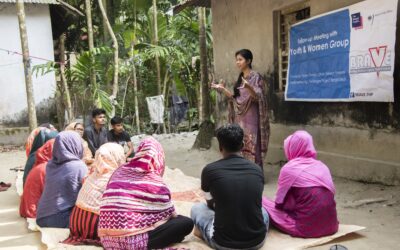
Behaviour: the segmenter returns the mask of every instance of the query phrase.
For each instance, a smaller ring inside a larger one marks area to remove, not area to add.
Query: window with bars
[[[284,91],[286,86],[287,78],[288,63],[289,47],[289,43],[290,27],[294,24],[310,17],[310,9],[309,0],[301,3],[293,5],[277,11],[275,11],[274,17],[275,23],[275,38],[276,51],[275,55],[277,62],[275,65],[278,66],[278,85],[276,90],[280,91]]]

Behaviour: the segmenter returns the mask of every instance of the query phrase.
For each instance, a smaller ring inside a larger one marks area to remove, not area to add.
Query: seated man
[[[127,146],[128,148],[127,152],[126,153],[126,158],[130,158],[134,156],[134,148],[129,134],[125,131],[124,132],[123,119],[120,117],[115,116],[111,120],[112,129],[107,133],[108,142],[114,142],[119,144],[123,147]]]
[[[103,109],[97,109],[97,108],[92,111],[92,119],[93,125],[88,126],[84,131],[83,138],[84,140],[88,142],[88,145],[93,157],[94,157],[96,152],[100,147],[102,145],[106,143],[107,143],[107,138],[106,119],[107,121],[106,115],[106,111]]]
[[[233,124],[224,126],[217,130],[217,138],[219,142],[219,146],[223,159],[208,165],[203,169],[201,180],[201,188],[206,194],[207,205],[203,203],[199,203],[194,205],[191,212],[191,216],[195,224],[195,235],[203,238],[209,246],[215,249],[260,249],[264,244],[269,223],[268,215],[262,207],[262,194],[264,186],[264,180],[263,173],[260,167],[242,157],[240,153],[243,146],[243,131],[239,125]]]

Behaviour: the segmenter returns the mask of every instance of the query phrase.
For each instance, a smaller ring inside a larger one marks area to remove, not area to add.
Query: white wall
[[[0,3],[0,122],[6,119],[11,119],[19,112],[27,108],[27,104],[22,56],[17,54],[10,54],[1,50],[2,49],[13,51],[21,52],[21,47],[18,22],[15,4],[10,4]],[[50,60],[54,60],[54,56],[52,34],[50,17],[48,5],[38,4],[25,4],[25,8],[30,55]],[[53,96],[55,91],[56,82],[54,72],[43,76],[38,76],[37,78],[33,75],[35,101],[37,104],[46,99]],[[47,63],[42,60],[32,59],[32,65],[42,64]]]

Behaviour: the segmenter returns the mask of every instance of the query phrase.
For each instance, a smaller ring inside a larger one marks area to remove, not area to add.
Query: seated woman
[[[39,202],[36,222],[41,227],[45,227],[68,228],[70,215],[77,199],[78,194],[82,185],[82,182],[88,171],[86,166],[82,160],[83,148],[80,136],[76,132],[66,131],[61,133],[56,137],[53,149],[53,156],[46,166],[46,174],[44,190]]]
[[[52,157],[53,146],[55,139],[51,139],[44,144],[36,153],[36,160],[35,164],[29,174],[26,181],[23,194],[21,198],[20,209],[20,216],[27,218],[36,218],[37,207],[44,188],[46,170],[46,166],[48,162]]]
[[[47,129],[41,129],[35,137],[33,141],[27,161],[25,165],[23,179],[23,185],[25,185],[26,179],[28,177],[29,173],[34,165],[36,160],[36,154],[37,150],[43,146],[48,140],[53,139],[57,136],[58,132],[53,130]]]
[[[32,147],[33,142],[35,138],[41,130],[48,130],[57,131],[57,130],[52,124],[48,123],[43,123],[45,124],[42,124],[38,127],[33,130],[28,137],[25,143],[26,155],[28,157],[29,157]]]
[[[65,131],[74,131],[78,133],[81,136],[84,150],[83,155],[83,159],[82,159],[89,168],[90,170],[92,167],[91,165],[94,161],[91,151],[90,150],[87,142],[83,139],[84,127],[82,123],[76,122],[71,122],[65,129]]]
[[[163,181],[162,178],[165,166],[164,152],[160,143],[150,136],[141,142],[134,157],[130,162],[123,165],[116,170],[112,176],[103,195],[100,210],[100,215],[98,231],[102,244],[105,249],[145,250],[150,249],[161,249],[167,247],[171,244],[181,242],[193,229],[193,221],[189,218],[176,215],[175,209],[171,201],[171,195],[170,191]]]
[[[331,235],[337,232],[338,228],[338,222],[336,210],[336,204],[334,199],[335,189],[330,172],[327,166],[315,158],[317,154],[313,144],[313,140],[311,135],[304,131],[297,131],[284,141],[284,151],[289,162],[281,169],[278,181],[278,188],[275,201],[263,198],[263,207],[268,211],[272,224],[280,230],[294,237],[313,238]]]
[[[97,234],[98,218],[100,211],[100,202],[104,191],[111,176],[117,168],[125,162],[124,148],[118,144],[112,143],[106,143],[99,148],[96,152],[95,161],[92,166],[94,171],[85,181],[79,193],[77,201],[70,218],[70,236],[63,243],[75,245],[82,245],[86,244],[101,245],[100,240]]]

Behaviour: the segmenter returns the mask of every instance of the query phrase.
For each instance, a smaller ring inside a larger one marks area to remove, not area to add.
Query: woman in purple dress
[[[243,49],[235,53],[237,67],[239,68],[241,72],[232,92],[225,88],[224,83],[216,84],[212,82],[211,87],[219,92],[224,94],[228,97],[229,103],[229,122],[239,124],[245,132],[244,140],[244,146],[242,150],[243,156],[247,159],[263,167],[263,160],[267,152],[270,131],[267,106],[265,88],[265,82],[260,74],[252,70],[252,66],[253,56],[251,50]]]

